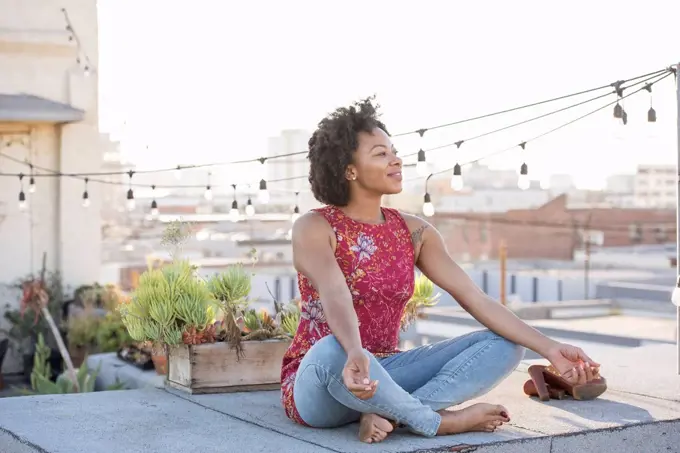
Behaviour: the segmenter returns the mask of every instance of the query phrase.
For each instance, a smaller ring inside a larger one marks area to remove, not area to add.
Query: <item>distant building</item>
[[[65,284],[75,287],[99,279],[101,239],[101,184],[88,184],[89,208],[82,207],[82,198],[85,187],[84,180],[68,177],[35,177],[35,192],[29,191],[30,169],[24,162],[35,164],[35,173],[43,173],[37,167],[65,173],[100,171],[103,147],[98,127],[98,35],[97,2],[93,0],[65,0],[58,5],[37,0],[26,0],[19,2],[0,2],[0,17],[12,19],[1,21],[0,34],[0,153],[11,158],[0,157],[1,172],[26,174],[21,183],[18,178],[0,177],[0,283],[9,283],[20,277],[39,272],[45,252],[49,270],[60,271]],[[61,7],[66,8],[82,47],[70,35]],[[19,194],[23,188],[26,203],[19,203]]]
[[[635,175],[629,174],[619,174],[615,175],[611,175],[607,177],[606,182],[605,191],[614,194],[633,194],[635,185]]]
[[[501,241],[506,243],[508,257],[515,259],[541,259],[572,260],[576,250],[583,246],[585,237],[589,237],[591,243],[608,247],[641,244],[658,244],[672,241],[675,236],[675,211],[668,209],[640,209],[600,208],[576,209],[568,207],[568,195],[562,195],[537,208],[511,210],[504,213],[436,213],[431,220],[443,234],[450,253],[458,259],[477,260],[498,257]]]
[[[675,208],[676,204],[676,200],[677,182],[678,178],[676,166],[672,165],[639,165],[634,178],[634,197],[636,206],[650,208]]]

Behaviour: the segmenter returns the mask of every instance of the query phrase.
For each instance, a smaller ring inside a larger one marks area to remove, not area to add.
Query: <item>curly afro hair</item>
[[[349,183],[345,176],[346,169],[352,162],[353,155],[358,147],[358,136],[360,132],[372,133],[375,128],[380,128],[389,134],[384,125],[379,119],[379,104],[373,105],[374,96],[357,102],[350,106],[337,109],[319,122],[318,127],[308,142],[310,167],[309,180],[314,197],[323,204],[337,206],[346,206],[349,201]]]

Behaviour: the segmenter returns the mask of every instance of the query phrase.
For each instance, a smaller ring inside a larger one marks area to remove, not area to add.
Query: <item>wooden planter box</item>
[[[264,341],[242,341],[244,355],[237,360],[236,352],[228,343],[222,342],[198,345],[184,345],[169,348],[166,385],[193,394],[239,392],[248,391],[275,390],[280,388],[281,367],[284,354],[291,342],[287,340],[268,340]]]

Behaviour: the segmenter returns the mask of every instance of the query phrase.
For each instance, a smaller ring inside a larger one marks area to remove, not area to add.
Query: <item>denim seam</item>
[[[431,354],[424,357],[416,357],[416,360],[411,362],[396,366],[389,366],[389,370],[396,370],[403,367],[407,366],[412,365],[414,361],[424,360],[437,355],[441,352],[445,352],[448,348],[441,348],[441,349]],[[472,335],[479,332],[471,332],[471,333],[464,335],[460,337],[456,338],[456,340],[460,340],[470,335]],[[495,337],[486,341],[498,341]]]
[[[357,397],[340,381],[330,371],[327,367],[322,364],[317,362],[307,364],[303,369],[299,371],[299,376],[303,374],[306,369],[313,365],[318,367],[324,370],[330,379],[331,379],[336,383],[356,402],[378,409],[388,414],[395,419],[396,422],[401,422],[400,418],[393,411],[378,404],[368,402]],[[426,428],[419,424],[414,427],[422,432],[429,432],[429,430],[425,429]]]
[[[457,368],[444,382],[444,383],[427,395],[421,398],[429,399],[441,391],[444,386],[448,385],[451,381],[455,379],[461,371],[468,369],[470,364],[491,347],[493,343],[498,341],[494,339],[490,339],[484,344],[466,361]]]

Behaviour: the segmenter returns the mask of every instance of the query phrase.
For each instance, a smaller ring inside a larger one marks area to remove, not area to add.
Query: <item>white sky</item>
[[[574,1],[557,6],[555,2],[490,0],[486,2],[353,0],[332,3],[307,0],[226,2],[211,0],[100,0],[100,76],[102,129],[110,131],[127,121],[125,150],[142,167],[161,167],[266,156],[267,138],[286,128],[314,129],[316,123],[330,110],[375,92],[382,107],[383,118],[392,133],[431,126],[593,87],[656,70],[680,61],[677,1]],[[655,125],[645,122],[650,99],[645,91],[625,101],[630,123],[625,127],[615,123],[609,109],[527,146],[527,158],[532,176],[543,177],[552,173],[571,173],[579,187],[599,188],[610,173],[633,172],[638,163],[676,163],[677,145],[675,85],[671,76],[655,87],[654,104],[659,119]],[[464,145],[457,153],[455,147],[427,155],[441,168],[492,153],[538,134],[608,102],[612,97]],[[425,148],[449,143],[580,101],[586,97],[426,134]],[[485,162],[498,167],[517,167],[522,156],[515,150]],[[417,136],[394,140],[403,154],[418,151]]]

